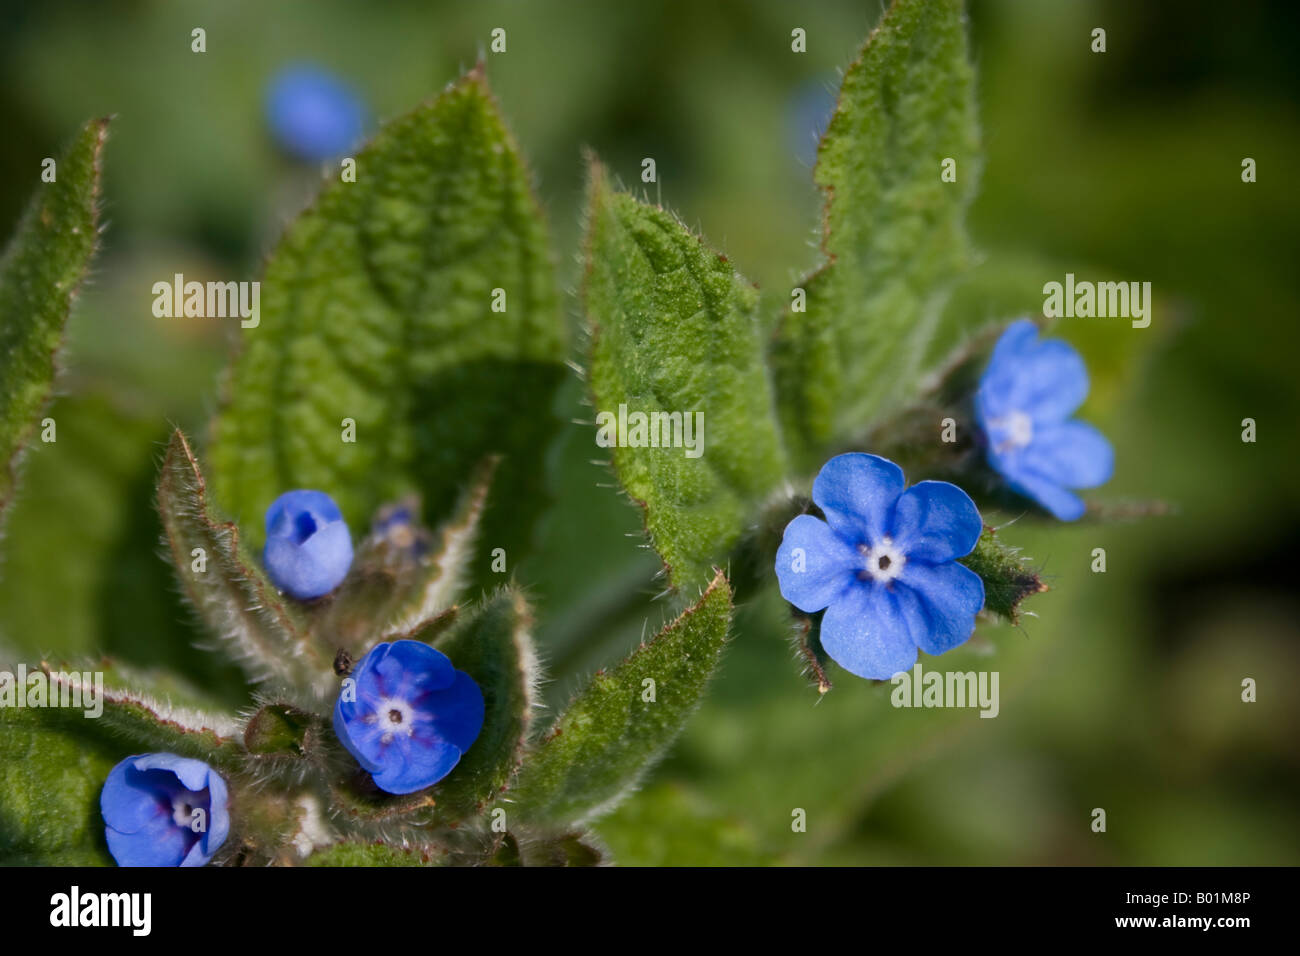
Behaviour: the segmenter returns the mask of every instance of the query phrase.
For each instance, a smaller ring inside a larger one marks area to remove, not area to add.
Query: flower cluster
[[[884,679],[912,667],[920,649],[937,656],[967,641],[985,598],[983,579],[957,561],[972,552],[983,530],[979,511],[966,493],[947,482],[923,481],[907,489],[903,473],[891,460],[854,452],[828,461],[814,480],[812,498],[826,519],[801,514],[786,527],[775,567],[782,595],[803,612],[824,611],[820,631],[822,649],[845,669],[863,678]],[[1106,439],[1092,426],[1069,419],[1087,395],[1089,384],[1083,361],[1075,350],[1060,340],[1039,341],[1036,325],[1024,319],[1009,326],[996,345],[975,397],[976,417],[987,447],[988,461],[1013,490],[1032,498],[1062,521],[1081,517],[1085,505],[1070,489],[1092,487],[1110,479],[1114,456]]]

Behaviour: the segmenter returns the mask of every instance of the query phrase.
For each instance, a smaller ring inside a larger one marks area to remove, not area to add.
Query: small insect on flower
[[[484,722],[485,708],[482,692],[467,673],[456,670],[447,656],[428,645],[411,639],[377,644],[357,664],[334,708],[333,727],[340,741],[385,792],[402,795],[426,788],[446,777],[477,738]]]
[[[318,67],[303,64],[285,68],[273,78],[267,90],[266,107],[267,118],[272,134],[283,149],[294,156],[312,162],[328,160],[342,155],[360,140],[365,122],[365,109],[359,96],[334,74]]]
[[[986,441],[988,461],[1013,490],[1034,500],[1060,520],[1073,521],[1084,515],[1085,503],[1069,489],[1091,488],[1105,483],[1113,474],[1113,449],[1105,437],[1095,427],[1069,418],[1088,395],[1089,379],[1081,356],[1066,342],[1055,339],[1038,340],[1037,326],[1026,318],[1009,325],[997,343],[976,395],[976,418]]]
[[[821,646],[832,659],[856,676],[882,680],[913,667],[919,649],[937,656],[965,642],[972,634],[985,597],[982,578],[955,560],[971,553],[983,529],[977,508],[965,492],[948,482],[922,481],[905,490],[905,475],[895,463],[875,455],[855,453],[836,456],[825,464],[814,481],[812,496],[827,520],[800,514],[786,528],[775,562],[782,596],[807,613],[825,609],[821,625]]]
[[[318,598],[332,591],[343,581],[352,563],[353,549],[348,528],[337,505],[328,495],[320,491],[298,490],[284,493],[268,508],[265,519],[267,539],[263,554],[263,564],[275,586],[301,601]]]
[[[120,866],[201,866],[207,863],[224,843],[229,831],[228,795],[225,780],[204,762],[167,753],[134,755],[117,764],[110,772],[101,791],[100,804],[109,851]]]

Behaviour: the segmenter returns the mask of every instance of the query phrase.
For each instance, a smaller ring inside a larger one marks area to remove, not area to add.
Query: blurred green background
[[[1153,282],[1158,313],[1146,331],[1116,320],[1066,320],[1056,329],[1088,354],[1096,385],[1085,411],[1116,443],[1116,479],[1095,497],[1113,504],[1162,500],[1171,515],[1061,527],[1024,517],[1005,530],[1053,583],[1019,627],[987,626],[941,667],[1001,672],[1001,714],[892,709],[887,691],[841,673],[823,700],[799,673],[784,604],[771,591],[746,598],[719,682],[669,760],[598,829],[621,863],[944,863],[1227,864],[1300,862],[1299,606],[1288,557],[1300,544],[1300,468],[1293,291],[1297,253],[1300,76],[1292,63],[1300,12],[1295,4],[975,0],[970,10],[987,160],[970,230],[991,262],[1028,262],[1025,299],[1062,274]],[[656,158],[663,198],[778,303],[814,255],[820,199],[810,181],[814,139],[843,68],[880,14],[879,2],[457,2],[49,2],[0,6],[0,221],[7,235],[36,184],[40,166],[90,116],[117,113],[106,155],[104,246],[74,314],[54,411],[59,441],[33,449],[0,564],[0,641],[28,656],[107,652],[133,663],[173,667],[232,707],[249,700],[237,673],[190,645],[200,638],[160,557],[152,478],[171,423],[202,435],[231,344],[233,322],[154,319],[150,285],[181,271],[189,278],[253,279],[283,223],[311,196],[320,173],[279,156],[262,113],[267,81],[281,65],[308,60],[336,71],[365,97],[373,123],[411,108],[485,54],[489,79],[534,170],[552,224],[565,289],[575,289],[584,144],[638,187],[641,157]],[[552,452],[547,480],[558,499],[538,529],[541,559],[519,569],[538,604],[552,707],[664,620],[651,555],[637,547],[638,514],[611,490],[587,427],[572,424]],[[486,55],[491,28],[507,28],[508,52]],[[576,382],[556,414],[584,417]],[[207,53],[190,53],[192,27],[207,29]],[[793,27],[807,30],[808,53],[789,51]],[[1107,29],[1107,53],[1090,53],[1090,31]],[[1094,547],[1107,549],[1108,573],[1090,573]],[[1242,418],[1257,419],[1258,443],[1240,441]],[[1258,183],[1241,183],[1241,160],[1257,159]],[[1244,677],[1258,681],[1258,703],[1240,702]],[[1107,833],[1089,830],[1094,807],[1107,810]],[[807,833],[791,832],[794,809],[807,811]],[[617,603],[628,591],[644,596],[628,614]]]

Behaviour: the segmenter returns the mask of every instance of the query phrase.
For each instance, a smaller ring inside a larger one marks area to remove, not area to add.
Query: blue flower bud
[[[806,513],[795,518],[786,528],[774,565],[783,597],[808,614],[825,608],[820,634],[823,650],[842,667],[860,677],[883,680],[913,668],[919,649],[937,656],[963,643],[971,636],[985,597],[983,580],[956,560],[972,552],[982,532],[982,521],[974,502],[959,487],[943,481],[923,481],[905,489],[905,475],[896,464],[878,456],[855,453],[836,456],[825,464],[813,483],[812,498],[825,515],[825,521]]]
[[[111,769],[101,793],[100,803],[109,851],[120,866],[201,866],[207,863],[223,844],[229,831],[228,795],[225,780],[203,761],[165,753],[130,756]]]
[[[262,559],[267,573],[276,587],[301,600],[308,600],[328,594],[342,582],[352,564],[353,550],[348,528],[335,502],[323,492],[311,490],[297,490],[284,493],[268,508],[265,521],[267,538]]]
[[[356,93],[331,73],[308,64],[285,68],[272,80],[267,93],[267,117],[272,133],[281,147],[294,156],[309,161],[321,161],[343,155],[361,138],[365,119],[365,109]]]
[[[478,686],[467,673],[455,670],[447,656],[421,641],[401,640],[376,645],[355,667],[335,706],[332,721],[337,737],[383,791],[401,795],[426,788],[446,777],[480,733],[485,715],[484,698]]]

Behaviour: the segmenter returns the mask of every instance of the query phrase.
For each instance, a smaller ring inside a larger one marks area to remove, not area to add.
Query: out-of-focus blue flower
[[[976,613],[984,606],[983,579],[955,560],[971,553],[983,529],[977,508],[965,492],[948,482],[923,481],[905,490],[904,472],[893,462],[875,455],[854,453],[835,456],[822,467],[813,484],[813,498],[827,520],[800,514],[787,527],[775,561],[782,596],[806,613],[826,609],[821,624],[821,643],[828,656],[859,677],[882,680],[913,667],[919,649],[937,656],[963,643],[973,634]]]
[[[419,501],[405,501],[381,507],[372,522],[371,531],[372,538],[379,538],[397,557],[421,558],[429,551],[431,544],[431,535],[419,522]]]
[[[267,119],[275,139],[286,151],[299,158],[310,161],[322,161],[342,155],[361,139],[365,120],[365,108],[356,92],[330,72],[312,65],[295,65],[284,69],[274,77],[268,88],[266,103]]]
[[[130,756],[112,768],[101,791],[100,804],[109,850],[119,866],[201,866],[207,863],[223,844],[229,831],[228,795],[225,780],[205,762],[168,753]]]
[[[333,727],[338,738],[384,792],[406,794],[428,787],[446,777],[477,737],[484,721],[485,707],[481,690],[468,674],[456,670],[445,655],[423,642],[405,640],[378,644],[364,656],[352,673],[350,690],[346,683],[333,711]]]
[[[1067,342],[1055,339],[1039,340],[1037,326],[1026,318],[1010,324],[997,343],[978,390],[975,403],[976,419],[985,436],[988,461],[1013,490],[1034,500],[1060,520],[1077,520],[1085,512],[1085,503],[1068,489],[1092,488],[1108,481],[1113,472],[1113,449],[1105,437],[1093,426],[1069,419],[1088,394],[1089,380],[1082,358]]]
[[[348,528],[336,503],[322,491],[297,490],[284,493],[268,508],[265,520],[267,538],[263,554],[264,566],[273,583],[280,589],[301,600],[308,600],[328,594],[342,582],[352,563],[353,549]]]
[[[801,166],[810,169],[815,165],[820,141],[834,112],[838,97],[838,77],[831,73],[826,78],[809,82],[800,87],[792,96],[788,106],[788,126],[795,157]]]

